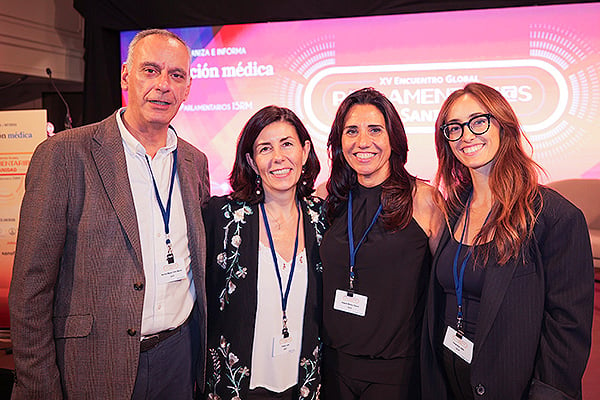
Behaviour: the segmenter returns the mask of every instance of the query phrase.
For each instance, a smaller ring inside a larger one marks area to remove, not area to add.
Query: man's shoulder
[[[198,157],[204,159],[206,159],[206,155],[199,149],[195,146],[184,139],[178,136],[177,141],[178,150],[187,154],[194,157]]]
[[[93,137],[97,137],[99,133],[103,134],[106,132],[114,132],[118,133],[118,128],[114,114],[99,122],[93,123],[59,132],[51,138],[51,142],[55,140],[56,144],[63,142],[78,142],[87,141]]]

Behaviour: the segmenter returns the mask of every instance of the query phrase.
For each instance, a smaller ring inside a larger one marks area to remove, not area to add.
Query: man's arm
[[[69,190],[68,166],[63,156],[65,152],[60,146],[60,140],[50,139],[39,146],[33,155],[26,178],[26,189],[21,208],[18,237],[9,298],[12,340],[16,373],[16,381],[13,391],[13,399],[62,399],[60,376],[57,364],[52,322],[55,284],[59,273],[61,260],[67,233],[67,209]]]

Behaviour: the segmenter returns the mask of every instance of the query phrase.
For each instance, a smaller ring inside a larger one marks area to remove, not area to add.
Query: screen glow
[[[409,142],[408,170],[420,178],[431,179],[437,167],[433,135],[435,119],[442,103],[449,93],[472,81],[482,82],[499,89],[512,104],[533,147],[533,157],[547,172],[541,182],[572,178],[600,178],[600,28],[600,3],[577,4],[431,13],[174,29],[192,48],[192,86],[190,94],[172,123],[178,134],[208,154],[211,175],[211,194],[217,195],[229,192],[228,178],[234,160],[236,140],[246,121],[263,106],[273,104],[291,108],[305,124],[312,136],[322,165],[319,184],[328,178],[327,137],[337,107],[347,94],[362,87],[374,87],[388,96],[398,110],[407,131]],[[136,32],[121,33],[121,57],[125,62],[128,44]],[[123,91],[123,105],[127,104],[127,93]]]

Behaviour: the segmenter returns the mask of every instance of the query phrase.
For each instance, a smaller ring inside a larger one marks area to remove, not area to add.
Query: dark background
[[[166,28],[236,24],[243,23],[348,17],[458,10],[590,2],[586,1],[519,0],[497,1],[487,0],[469,1],[363,0],[359,1],[339,0],[306,0],[302,1],[268,0],[255,1],[247,0],[144,0],[74,0],[74,6],[85,19],[85,75],[83,97],[83,123],[95,122],[105,118],[121,106],[119,32],[123,30],[137,30],[149,28]]]

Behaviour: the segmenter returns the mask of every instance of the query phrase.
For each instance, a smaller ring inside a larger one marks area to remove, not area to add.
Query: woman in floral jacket
[[[229,196],[212,197],[204,211],[207,240],[208,353],[207,379],[205,393],[206,399],[318,399],[320,380],[319,370],[320,348],[318,337],[321,314],[321,267],[318,248],[324,229],[320,216],[322,201],[311,195],[320,166],[307,130],[293,112],[285,108],[270,106],[260,110],[247,122],[238,141],[235,164],[229,179],[233,190]]]

